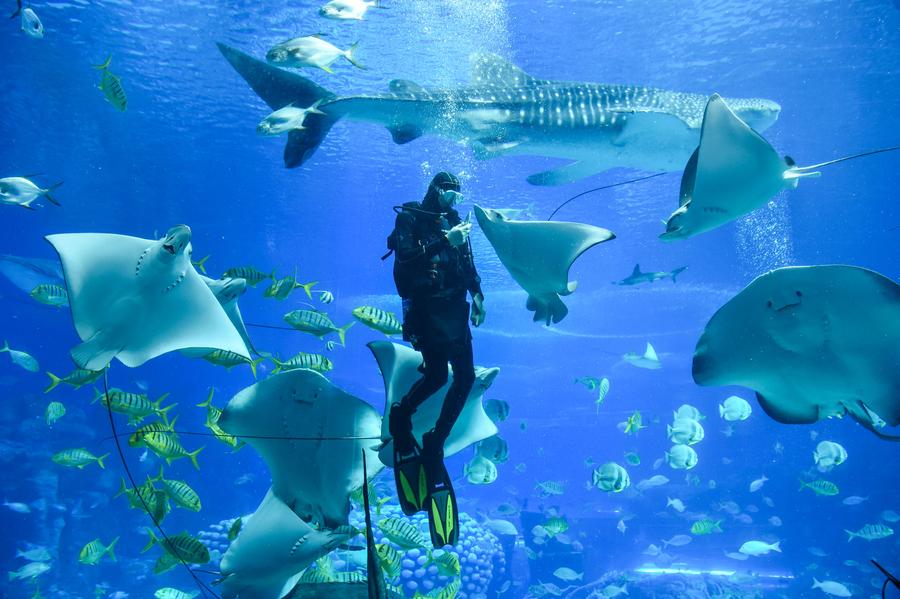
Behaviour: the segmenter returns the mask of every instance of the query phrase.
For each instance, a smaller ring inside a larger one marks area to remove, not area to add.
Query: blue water
[[[1,22],[0,177],[35,174],[42,185],[64,181],[56,196],[62,204],[31,211],[4,205],[2,254],[54,260],[44,234],[106,231],[153,239],[178,222],[192,226],[195,257],[207,256],[212,277],[237,264],[292,275],[333,292],[336,301],[324,308],[340,326],[360,304],[399,311],[388,262],[379,261],[394,220],[393,205],[420,198],[433,173],[446,169],[460,174],[468,201],[497,208],[529,208],[537,219],[580,191],[643,174],[620,168],[562,187],[531,187],[524,178],[559,162],[546,157],[508,157],[478,162],[467,147],[434,136],[397,146],[381,126],[339,122],[307,164],[291,171],[282,167],[283,138],[259,138],[254,127],[269,111],[216,50],[218,40],[259,58],[277,41],[317,32],[342,48],[359,39],[364,71],[338,61],[333,75],[307,69],[302,73],[338,94],[382,92],[395,77],[439,88],[464,85],[471,51],[496,52],[541,79],[639,84],[681,91],[776,100],[782,115],[764,136],[803,165],[898,143],[897,97],[900,90],[900,12],[891,1],[730,2],[405,1],[370,10],[364,22],[322,20],[316,3],[106,1],[34,2],[47,31],[42,41],[25,37],[15,20]],[[869,268],[897,281],[900,250],[897,153],[840,163],[743,219],[689,240],[665,245],[656,239],[677,201],[679,173],[585,197],[565,207],[557,219],[591,223],[617,232],[617,239],[585,253],[569,274],[579,291],[565,299],[571,314],[552,329],[532,323],[524,297],[476,226],[472,238],[486,298],[487,322],[474,333],[476,363],[502,369],[487,397],[509,401],[511,417],[498,425],[511,453],[491,486],[467,485],[461,473],[471,448],[448,460],[462,508],[473,515],[509,502],[523,511],[510,519],[533,550],[531,528],[555,510],[569,520],[571,545],[556,544],[536,560],[526,560],[521,543],[508,557],[509,598],[525,596],[528,586],[551,582],[566,587],[552,572],[562,564],[584,574],[582,586],[615,570],[637,581],[645,564],[697,572],[726,571],[747,596],[816,597],[812,579],[841,581],[858,597],[878,595],[881,581],[868,558],[900,570],[900,537],[847,543],[844,531],[879,521],[882,510],[900,511],[898,449],[847,419],[802,426],[781,425],[766,417],[747,389],[697,387],[689,375],[694,345],[710,315],[756,276],[779,266],[844,263]],[[46,597],[79,597],[120,592],[143,598],[164,585],[191,591],[193,582],[181,568],[155,578],[150,571],[158,550],[141,555],[150,519],[114,496],[124,471],[113,446],[105,411],[88,388],[44,393],[45,375],[26,372],[1,355],[0,478],[5,502],[39,503],[27,515],[0,508],[0,567],[11,572],[26,563],[14,555],[28,543],[49,547],[52,569],[36,580]],[[234,454],[211,438],[184,437],[189,450],[204,445],[199,473],[184,459],[167,468],[167,477],[187,480],[204,500],[200,514],[176,510],[163,523],[167,532],[192,531],[253,511],[269,485],[268,469],[249,446]],[[170,353],[133,370],[116,363],[109,373],[111,385],[175,400],[181,430],[203,432],[203,410],[194,407],[215,386],[217,406],[254,380],[245,366],[232,371]],[[0,283],[1,336],[60,376],[72,370],[68,350],[78,342],[68,310],[39,305],[5,278]],[[365,343],[384,337],[358,323],[348,334],[347,346],[327,353],[319,339],[299,333],[253,328],[255,346],[273,353],[324,352],[336,363],[330,381],[382,410],[383,382]],[[706,416],[694,481],[656,461],[669,446],[664,427],[680,404],[693,404]],[[596,464],[623,460],[628,450],[640,454],[641,465],[628,467],[633,483],[659,473],[671,479],[663,488],[614,496],[585,487]],[[798,480],[812,478],[812,451],[824,438],[842,443],[850,458],[826,477],[841,488],[837,498],[797,491]],[[695,538],[664,563],[641,553],[652,543],[688,532],[693,518],[724,519],[722,534]],[[286,311],[303,307],[302,290],[283,303],[262,297],[262,285],[240,299],[246,320],[277,325]],[[104,101],[95,66],[110,57],[129,99],[123,114]],[[112,453],[105,468],[63,469],[48,458],[72,446]],[[754,414],[727,436],[716,405],[733,392],[750,400]],[[677,280],[626,288],[609,284],[629,274],[636,262],[648,271],[690,266]],[[118,560],[90,567],[76,561],[81,546],[98,536],[105,542],[119,535]],[[781,541],[782,552],[738,562],[724,556],[748,540]],[[662,370],[640,370],[621,362],[622,353],[641,350],[649,340],[660,354]],[[598,415],[590,392],[571,381],[585,375],[610,377],[611,390]],[[158,460],[126,446],[126,459],[139,480],[158,471]],[[649,428],[627,437],[615,425],[640,409]],[[69,413],[50,429],[43,419],[50,398],[64,402]],[[547,480],[564,482],[564,494],[541,499],[534,485]],[[30,597],[34,587],[26,581],[9,581],[2,596]],[[665,509],[667,495],[689,505],[684,515]],[[741,521],[719,508],[726,500],[739,504]],[[760,491],[750,494],[749,483],[763,475],[769,479]],[[841,503],[850,494],[869,498],[855,507]]]

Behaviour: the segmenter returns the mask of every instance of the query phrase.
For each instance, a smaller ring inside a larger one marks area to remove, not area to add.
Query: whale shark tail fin
[[[332,92],[301,76],[268,64],[222,43],[217,43],[219,50],[231,65],[261,99],[274,111],[293,103],[296,106],[320,106],[337,97]],[[286,168],[293,168],[301,165],[311,157],[338,118],[328,114],[327,107],[321,111],[307,113],[304,123],[304,129],[290,131],[284,153],[284,163]]]

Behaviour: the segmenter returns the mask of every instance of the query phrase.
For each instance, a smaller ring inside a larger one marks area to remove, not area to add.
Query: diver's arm
[[[474,299],[476,295],[480,295],[483,302],[484,297],[481,285],[481,278],[477,271],[474,261],[474,256],[472,248],[471,241],[467,239],[467,257],[466,261],[469,272],[469,279],[468,290],[473,299]]]
[[[405,214],[400,214],[397,218],[395,229],[397,247],[396,251],[397,259],[400,263],[409,263],[419,261],[426,261],[448,247],[450,243],[445,236],[437,236],[426,243],[416,238],[413,228],[413,218]]]

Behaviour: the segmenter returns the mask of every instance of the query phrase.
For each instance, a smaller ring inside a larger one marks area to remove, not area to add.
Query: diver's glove
[[[473,297],[470,320],[473,326],[478,327],[485,321],[486,311],[483,304],[484,299],[481,293],[477,293]]]
[[[466,243],[472,226],[472,224],[467,222],[463,222],[458,224],[449,230],[444,232],[447,239],[452,246],[457,247]]]

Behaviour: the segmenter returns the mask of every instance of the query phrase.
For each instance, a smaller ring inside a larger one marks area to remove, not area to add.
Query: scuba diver
[[[484,299],[469,240],[470,222],[461,220],[455,208],[462,199],[459,179],[451,173],[439,172],[431,181],[422,202],[410,202],[395,208],[397,215],[394,230],[388,240],[388,248],[395,253],[394,279],[403,307],[403,338],[422,354],[423,362],[419,369],[423,375],[400,401],[389,406],[389,428],[393,443],[395,479],[401,506],[408,516],[424,509],[428,513],[432,542],[435,547],[456,543],[458,536],[458,514],[450,478],[443,464],[443,446],[461,412],[475,379],[470,323],[479,327],[485,319]],[[447,392],[434,428],[423,434],[420,447],[413,433],[411,417],[423,402],[445,385],[448,379],[448,362],[453,370],[453,380]],[[466,298],[467,292],[472,296],[471,313]]]

